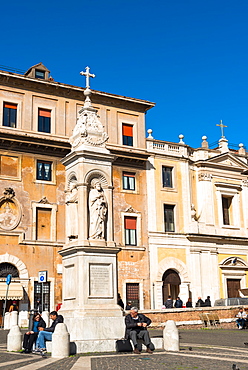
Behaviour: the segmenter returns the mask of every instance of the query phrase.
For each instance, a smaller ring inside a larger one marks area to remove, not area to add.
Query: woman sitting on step
[[[37,338],[39,333],[39,327],[45,328],[46,326],[46,324],[39,313],[35,313],[33,317],[33,321],[32,330],[27,332],[24,334],[23,347],[22,353],[31,353],[33,345]]]

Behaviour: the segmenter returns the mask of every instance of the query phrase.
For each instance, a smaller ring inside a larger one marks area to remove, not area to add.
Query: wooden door
[[[228,298],[236,298],[240,297],[239,293],[240,285],[240,279],[227,279],[227,288]]]
[[[131,301],[133,306],[137,307],[139,310],[140,306],[139,288],[139,283],[127,283],[126,286],[126,302]]]

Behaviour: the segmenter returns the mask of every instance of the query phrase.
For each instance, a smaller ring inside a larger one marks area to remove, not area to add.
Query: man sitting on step
[[[52,335],[54,331],[57,324],[59,323],[63,323],[64,319],[62,315],[57,315],[59,314],[55,311],[53,311],[50,313],[50,317],[53,321],[52,325],[48,328],[40,328],[39,326],[39,332],[38,336],[37,341],[38,348],[32,352],[35,353],[40,353],[42,354],[46,352],[46,341],[51,341],[52,339]]]
[[[125,337],[126,339],[130,338],[132,340],[134,347],[134,353],[139,354],[141,353],[138,347],[137,339],[142,339],[144,342],[147,348],[147,352],[151,354],[153,353],[151,347],[153,348],[147,328],[148,325],[150,325],[151,321],[149,318],[142,314],[138,314],[138,308],[136,307],[132,307],[129,314],[125,317],[125,321],[126,329]]]

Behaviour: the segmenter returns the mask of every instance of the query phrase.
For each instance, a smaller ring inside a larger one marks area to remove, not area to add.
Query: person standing
[[[168,308],[173,308],[173,301],[170,295],[169,295],[167,299],[164,304],[165,307]]]
[[[11,306],[9,308],[9,312],[18,311],[18,307],[16,301],[13,301]]]
[[[124,303],[121,297],[120,293],[118,293],[117,296],[117,303],[124,311]]]
[[[188,308],[192,308],[193,307],[192,304],[192,299],[190,298],[188,298],[188,301],[186,303],[186,307]]]
[[[179,296],[178,298],[177,296],[176,301],[174,305],[175,308],[182,308],[183,304],[182,300],[181,300]]]
[[[204,307],[205,304],[201,298],[202,297],[198,297],[198,301],[196,303],[195,307]]]
[[[207,299],[205,301],[205,307],[211,307],[211,303],[210,296],[207,296]]]
[[[41,314],[42,312],[42,305],[40,300],[38,298],[35,303],[34,307],[37,312]]]
[[[126,305],[125,310],[131,310],[132,306],[132,302],[130,301],[128,301]]]

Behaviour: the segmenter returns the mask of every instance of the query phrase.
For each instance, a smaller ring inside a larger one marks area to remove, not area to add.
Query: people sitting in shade
[[[132,306],[132,302],[130,301],[128,301],[126,305],[125,310],[131,310]]]
[[[181,301],[180,297],[177,297],[174,305],[175,308],[182,308],[183,304],[182,299]]]
[[[204,307],[205,305],[204,301],[200,298],[202,297],[198,297],[198,301],[196,303],[195,307]]]
[[[39,313],[35,313],[33,317],[33,319],[32,330],[28,331],[24,334],[23,347],[22,353],[31,353],[33,345],[37,338],[39,333],[39,328],[45,328],[46,326],[46,324]]]
[[[153,345],[152,345],[147,327],[148,326],[150,325],[151,321],[149,318],[142,314],[138,314],[138,308],[136,307],[132,307],[129,314],[125,317],[125,324],[126,328],[125,337],[127,339],[131,339],[133,343],[134,347],[134,353],[136,354],[140,354],[141,352],[138,347],[138,343],[137,341],[138,339],[142,339],[147,348],[146,352],[147,352],[152,355],[153,351]]]
[[[167,299],[164,304],[165,307],[168,308],[173,308],[173,301],[170,295],[169,295]]]
[[[38,348],[32,352],[36,353],[39,353],[44,354],[46,351],[46,341],[52,341],[52,335],[54,331],[57,324],[59,323],[63,323],[64,319],[62,315],[57,315],[59,314],[55,311],[52,311],[50,314],[50,319],[54,320],[53,321],[52,325],[48,328],[38,327],[39,332],[37,340],[37,344]]]
[[[239,329],[244,329],[245,327],[245,325],[247,321],[247,315],[245,311],[241,306],[237,315],[236,314],[237,319],[236,322]]]
[[[119,292],[117,295],[117,303],[124,311],[124,304],[120,294]]]
[[[192,299],[190,298],[188,298],[188,301],[186,303],[186,307],[188,308],[192,308],[193,307],[192,304]]]
[[[207,299],[205,301],[205,307],[211,307],[211,303],[210,296],[207,296]]]

